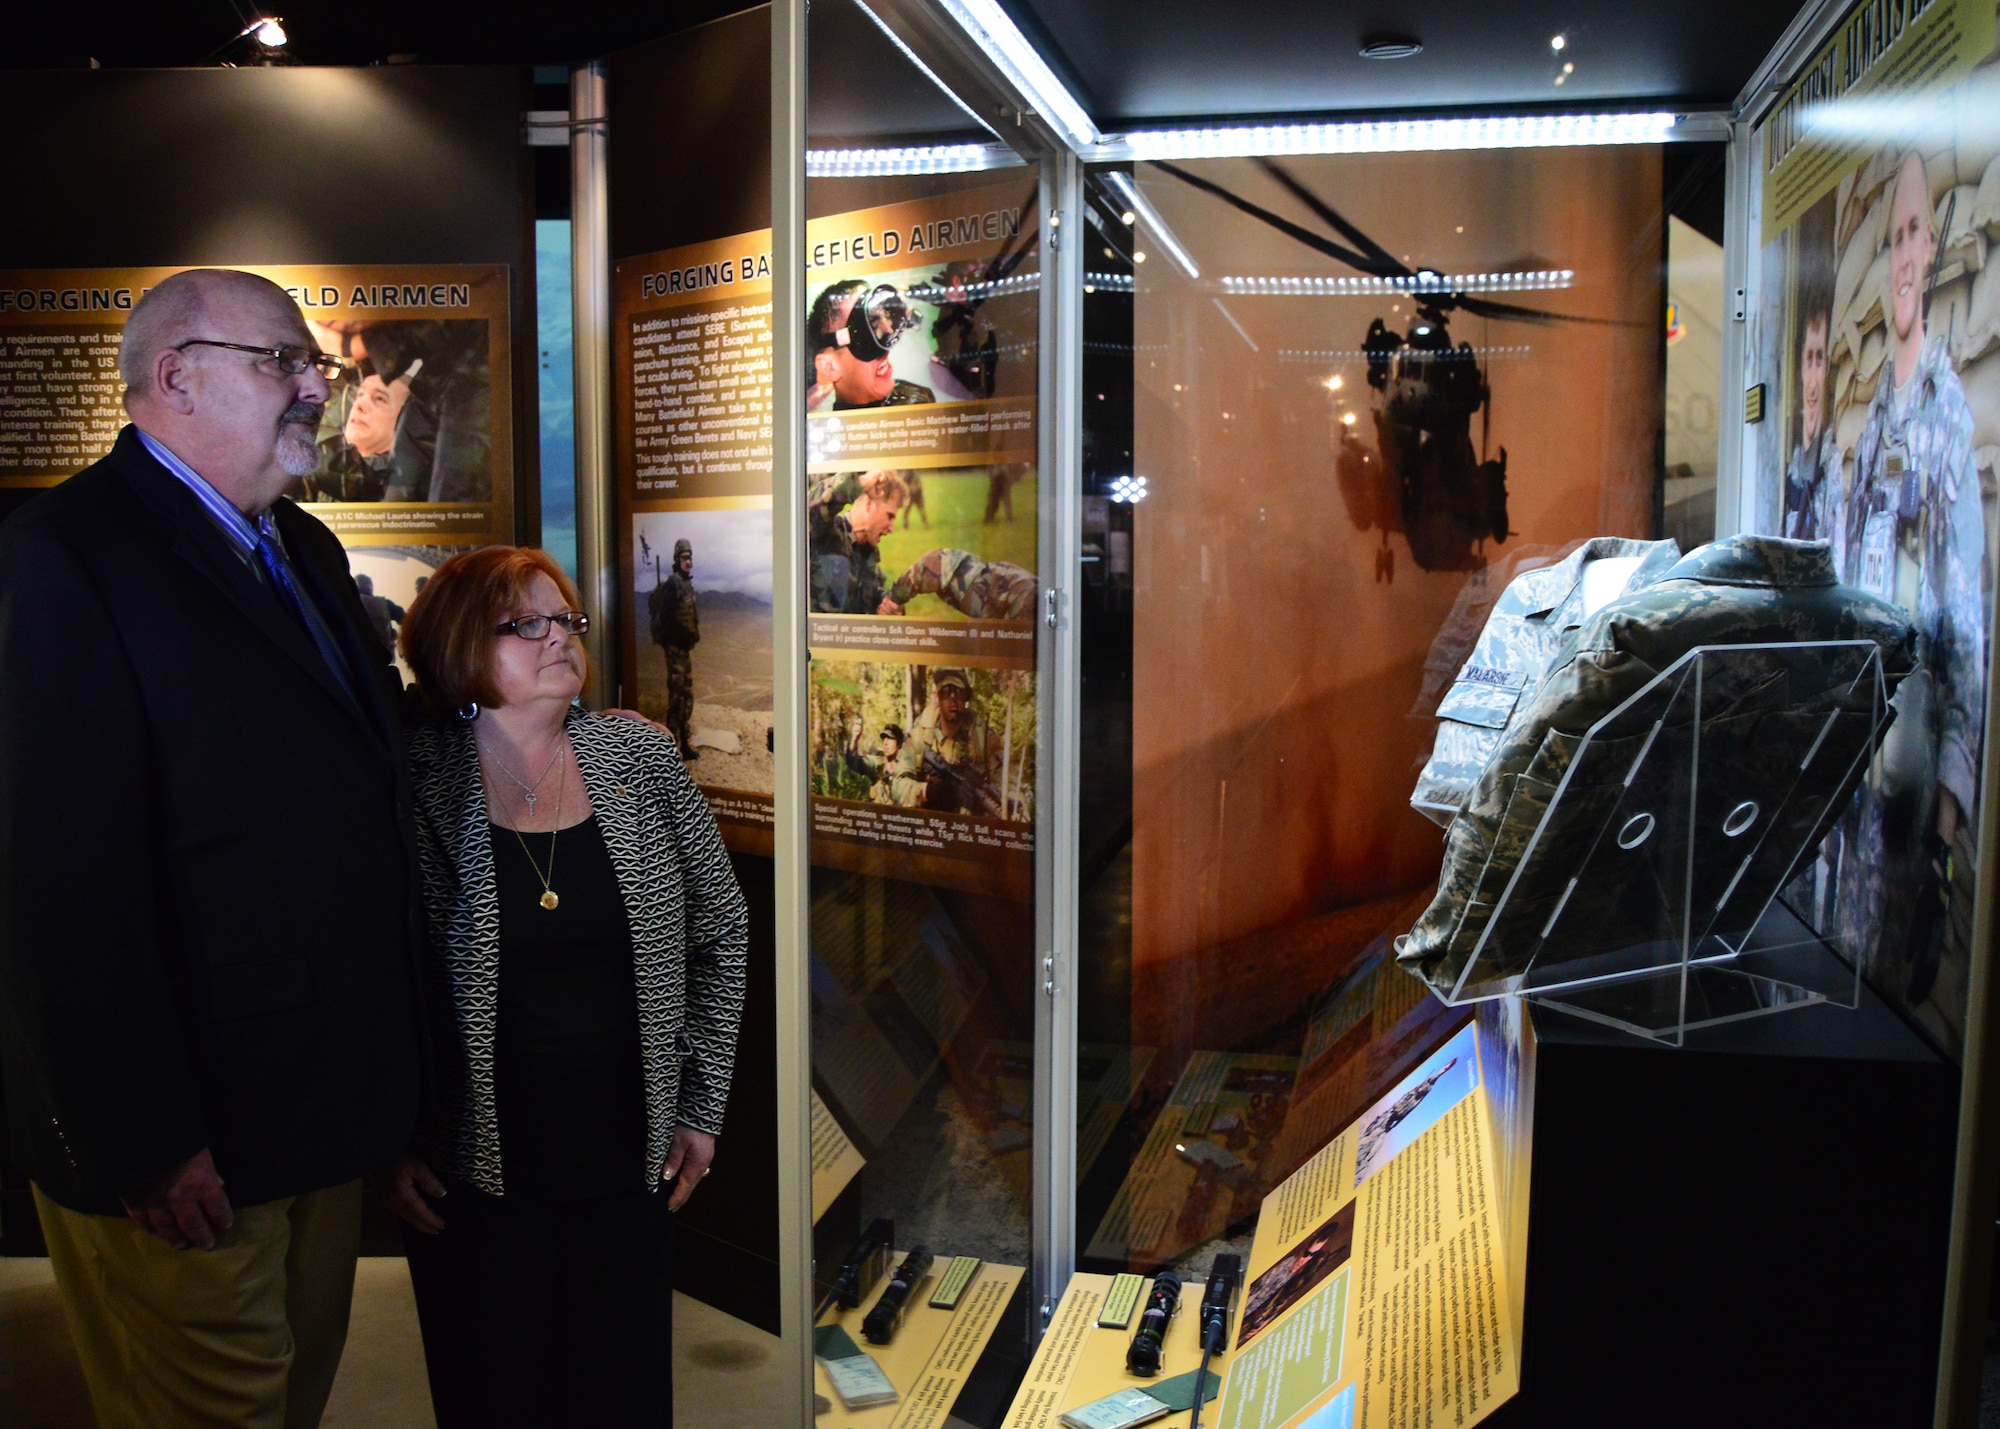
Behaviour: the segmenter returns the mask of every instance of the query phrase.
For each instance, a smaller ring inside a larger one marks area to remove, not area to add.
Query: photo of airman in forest
[[[878,662],[815,660],[812,674],[809,742],[812,795],[1022,823],[1032,823],[1036,741],[1035,684],[1033,672]]]

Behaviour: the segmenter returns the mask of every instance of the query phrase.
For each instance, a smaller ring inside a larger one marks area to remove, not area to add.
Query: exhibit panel
[[[771,856],[773,636],[771,361],[770,12],[762,7],[623,51],[580,73],[572,95],[577,176],[578,244],[601,243],[594,293],[579,279],[578,357],[595,352],[605,400],[602,502],[594,541],[584,500],[579,501],[580,580],[617,613],[596,676],[600,704],[634,709],[668,728],[719,825],[751,911],[748,986],[726,1121],[711,1175],[677,1219],[676,1288],[766,1332],[781,1334],[780,1098],[777,1087],[777,892]],[[759,1394],[775,1393],[781,1365],[774,1359],[751,1372]]]
[[[533,365],[516,359],[533,345],[532,188],[521,157],[519,118],[525,87],[519,70],[441,71],[406,68],[390,71],[190,71],[14,76],[21,117],[3,141],[23,197],[0,245],[1,512],[102,456],[124,420],[115,369],[118,338],[131,307],[158,280],[186,266],[240,266],[273,279],[300,303],[321,349],[345,359],[319,425],[320,467],[293,488],[360,558],[379,598],[406,607],[418,579],[456,548],[530,535],[538,524]],[[168,165],[152,165],[128,137],[166,109],[186,115],[203,137]],[[238,192],[225,177],[259,165],[284,173],[277,192]],[[332,156],[309,182],[273,159],[289,146]],[[337,142],[357,126],[378,135],[375,147]],[[445,203],[426,171],[435,164],[450,175]]]
[[[1657,543],[1663,174],[1658,146],[1194,160],[1092,170],[1087,288],[1084,727],[1118,755],[1084,771],[1081,1057],[1127,1068],[1125,1086],[1092,1087],[1079,1111],[1079,1244],[1089,1268],[1182,1269],[1250,1228],[1264,1199],[1468,1017],[1397,968],[1391,939],[1407,931],[1438,887],[1439,830],[1410,804],[1439,729],[1484,732],[1518,679],[1488,686],[1460,674],[1494,605],[1517,574],[1557,566],[1590,536]]]

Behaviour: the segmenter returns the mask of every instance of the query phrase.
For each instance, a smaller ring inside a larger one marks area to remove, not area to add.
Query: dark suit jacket
[[[119,1195],[208,1146],[234,1203],[251,1204],[342,1183],[384,1165],[409,1144],[419,1105],[422,1057],[417,977],[421,916],[407,781],[400,754],[394,668],[367,625],[340,545],[323,526],[287,501],[275,513],[291,558],[345,649],[362,704],[348,698],[294,617],[236,555],[190,491],[152,459],[128,427],[105,459],[30,504],[0,528],[0,1049],[17,1153],[46,1194],[73,1209],[119,1214]]]

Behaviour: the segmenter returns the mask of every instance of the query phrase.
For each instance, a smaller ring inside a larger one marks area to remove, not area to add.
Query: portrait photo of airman
[[[1962,265],[1946,265],[1944,240],[1971,191],[1948,182],[1951,159],[1892,144],[1879,151],[1834,202],[1814,206],[1796,224],[1792,289],[1798,349],[1797,440],[1784,476],[1784,534],[1830,541],[1841,581],[1903,607],[1918,628],[1920,668],[1903,683],[1876,770],[1824,843],[1815,866],[1829,932],[1866,961],[1879,985],[1917,1007],[1945,980],[1959,1000],[1967,963],[1988,660],[1983,570],[1989,552],[1975,437],[1979,424],[1952,353]],[[1848,246],[1836,265],[1827,254],[1837,232]],[[1827,275],[1864,270],[1869,277],[1857,285]]]
[[[1014,822],[1032,820],[1035,749],[1034,678],[1032,672],[875,662],[815,660],[811,688],[811,779],[813,795]]]
[[[323,411],[319,436],[321,458],[318,470],[300,479],[289,493],[296,500],[323,502],[471,503],[492,500],[491,401],[487,322],[482,319],[338,319],[311,324],[323,350],[341,358],[345,366]]]
[[[810,347],[807,405],[812,412],[926,404],[937,401],[933,389],[897,375],[892,355],[899,344],[923,322],[920,312],[894,284],[852,279],[832,284],[820,292],[807,316]]]

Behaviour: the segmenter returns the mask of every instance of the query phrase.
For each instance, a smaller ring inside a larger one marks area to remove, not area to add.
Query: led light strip
[[[1108,140],[1091,157],[1101,159],[1129,158],[1141,160],[1232,156],[1494,149],[1665,142],[1678,119],[1672,112],[1646,113],[1509,116],[1230,127],[1135,132]]]
[[[1087,290],[1094,289],[1117,292],[1131,293],[1135,291],[1135,281],[1133,275],[1099,272],[1085,272],[1084,279]]]
[[[1371,356],[1362,349],[1333,350],[1279,349],[1277,354],[1279,362],[1320,364],[1331,363],[1367,363]],[[1534,349],[1526,344],[1501,346],[1472,346],[1471,355],[1478,359],[1528,357]],[[1462,347],[1439,353],[1403,348],[1392,354],[1397,361],[1421,361],[1463,360],[1465,353]]]
[[[1001,296],[1014,295],[1038,290],[1042,278],[1039,272],[1016,273],[1000,280],[981,280],[960,284],[959,288],[967,298],[978,300]],[[909,286],[906,291],[910,298],[936,305],[953,301],[946,287],[933,283],[926,282]]]
[[[844,149],[808,151],[807,172],[809,177],[826,178],[965,172],[1019,166],[1024,162],[1012,149],[996,145],[962,144],[921,147]]]
[[[1569,289],[1575,276],[1574,270],[1541,270],[1515,273],[1440,274],[1426,271],[1409,277],[1389,278],[1374,276],[1222,276],[1219,281],[1225,293],[1244,295],[1357,295],[1496,292]]]

